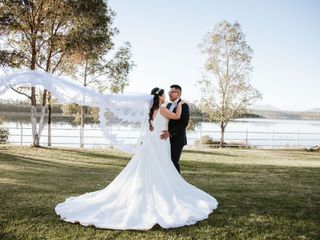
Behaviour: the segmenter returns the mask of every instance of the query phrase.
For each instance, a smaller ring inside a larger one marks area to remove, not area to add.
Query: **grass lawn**
[[[181,161],[182,175],[187,181],[216,197],[219,203],[218,209],[205,220],[191,226],[174,229],[165,230],[157,226],[148,231],[125,231],[105,230],[68,223],[61,221],[54,211],[55,205],[70,196],[74,196],[104,188],[124,167],[130,159],[128,155],[112,150],[86,150],[62,148],[34,148],[6,145],[0,145],[0,239],[150,239],[320,239],[320,153],[316,152],[273,150],[218,149],[210,150],[192,150],[184,151]]]

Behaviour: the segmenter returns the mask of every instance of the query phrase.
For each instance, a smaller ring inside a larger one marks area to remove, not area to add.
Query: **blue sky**
[[[320,98],[318,93],[320,89],[320,1],[316,0],[226,0],[222,1],[210,0],[163,0],[159,1],[145,0],[109,0],[110,7],[117,13],[113,24],[121,31],[115,41],[118,46],[124,41],[129,41],[132,45],[133,59],[136,65],[130,76],[130,85],[125,91],[130,92],[149,92],[155,85],[167,89],[173,83],[181,84],[183,91],[183,97],[191,101],[200,100],[201,96],[199,88],[195,85],[202,75],[204,58],[197,47],[206,33],[212,31],[215,24],[224,19],[230,22],[239,21],[247,41],[254,51],[252,64],[254,68],[251,78],[252,85],[262,92],[263,99],[256,104],[269,104],[285,110],[306,110],[311,108],[320,107]]]

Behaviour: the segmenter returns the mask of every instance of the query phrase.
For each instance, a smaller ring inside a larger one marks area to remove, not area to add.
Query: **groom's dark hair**
[[[182,89],[179,85],[173,84],[175,85],[171,85],[170,88],[174,88],[180,90],[178,91],[182,91]]]

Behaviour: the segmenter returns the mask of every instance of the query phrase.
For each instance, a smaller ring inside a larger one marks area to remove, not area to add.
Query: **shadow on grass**
[[[91,158],[95,158],[108,159],[108,160],[113,159],[127,161],[131,159],[133,157],[127,156],[120,156],[115,154],[109,153],[100,153],[83,150],[73,149],[52,148],[50,147],[41,147],[44,149],[52,151],[59,151],[63,152],[72,153],[83,156]]]
[[[102,167],[110,166],[114,168],[114,167],[118,167],[123,168],[127,163],[129,158],[123,158],[112,155],[96,154],[83,154],[89,158],[96,158],[98,157],[102,160],[98,162],[93,162],[89,160],[88,161],[84,160],[74,160],[74,152],[70,151],[73,157],[69,162],[67,158],[58,158],[58,154],[56,157],[52,156],[51,158],[39,159],[40,158],[31,157],[27,155],[22,156],[10,153],[1,153],[0,158],[1,162],[6,163],[12,164],[14,162],[14,167],[21,166],[26,167],[35,168],[40,166],[47,170],[54,168],[58,168],[75,167],[75,168]],[[64,150],[64,152],[69,152],[68,150]],[[105,159],[110,161],[102,161]],[[78,154],[78,151],[75,152]],[[100,158],[103,156],[103,159]],[[59,152],[56,153],[59,154]]]
[[[7,240],[12,240],[17,239],[16,236],[16,234],[2,233],[0,231],[0,239]]]
[[[38,168],[48,171],[54,171],[54,168],[64,168],[64,169],[71,166],[78,168],[84,167],[83,168],[87,167],[88,166],[75,165],[74,161],[69,163],[68,162],[64,163],[60,162],[55,162],[52,160],[45,160],[24,156],[18,156],[14,154],[8,154],[2,153],[1,156],[1,162],[9,164],[11,164],[15,167],[22,167],[22,171],[23,170],[30,173],[29,169],[40,169]]]
[[[184,150],[185,153],[201,154],[208,155],[220,156],[233,157],[237,157],[240,155],[236,154],[230,154],[218,152],[216,151],[214,152],[202,150]]]

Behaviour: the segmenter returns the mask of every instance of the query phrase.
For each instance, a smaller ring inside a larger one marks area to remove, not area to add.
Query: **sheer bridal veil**
[[[152,95],[144,94],[101,94],[94,90],[83,86],[75,82],[44,72],[28,70],[30,71],[16,71],[12,73],[3,74],[0,78],[0,94],[4,93],[12,87],[41,87],[48,90],[56,99],[61,104],[66,104],[73,103],[85,106],[95,107],[99,108],[99,122],[100,127],[103,132],[108,144],[121,150],[131,153],[135,151],[135,147],[139,145],[147,125],[148,119],[148,114],[152,101]],[[131,129],[136,129],[135,134],[129,134]],[[126,128],[126,132],[122,131]]]

